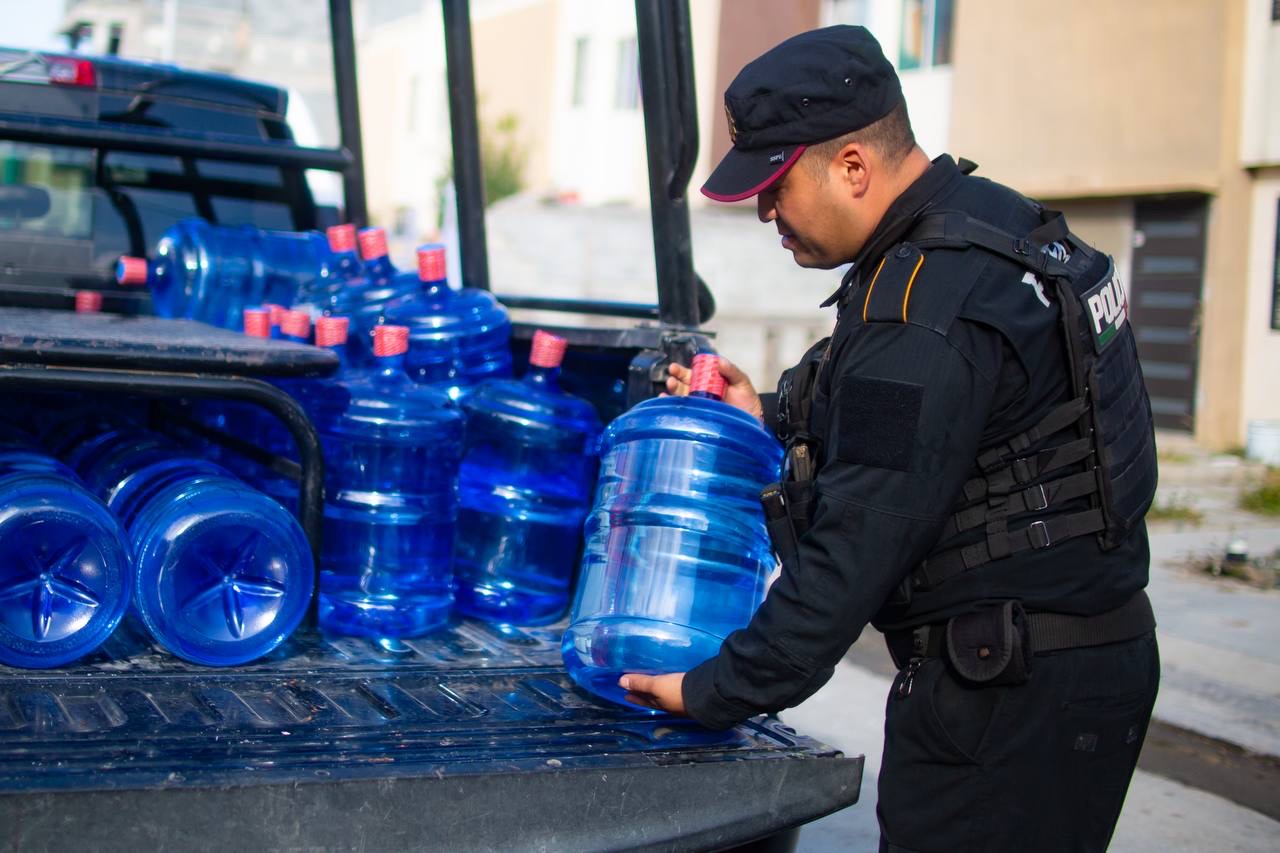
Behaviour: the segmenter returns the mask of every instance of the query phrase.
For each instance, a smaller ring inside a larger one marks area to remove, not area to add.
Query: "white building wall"
[[[561,194],[574,194],[584,204],[619,202],[644,203],[649,195],[644,138],[643,114],[638,102],[634,108],[615,106],[615,94],[618,83],[620,44],[636,37],[634,4],[621,0],[566,0],[560,4],[557,32],[555,90],[550,152],[552,182]],[[586,38],[587,49],[582,104],[573,105],[576,43]]]
[[[931,158],[949,151],[949,143],[952,91],[952,71],[950,65],[906,70],[899,69],[899,47],[902,34],[903,0],[864,0],[860,2],[830,2],[824,4],[822,20],[824,25],[849,24],[865,26],[880,43],[884,54],[898,71],[912,126],[918,143]]]
[[[1244,166],[1280,164],[1280,22],[1271,21],[1272,0],[1248,0],[1244,60],[1244,107],[1242,120],[1241,159]]]
[[[1280,420],[1280,376],[1276,373],[1280,362],[1280,330],[1272,329],[1273,295],[1277,272],[1277,210],[1280,205],[1280,169],[1270,169],[1258,177],[1254,184],[1249,249],[1243,390],[1244,397],[1243,416],[1244,427],[1252,420]]]

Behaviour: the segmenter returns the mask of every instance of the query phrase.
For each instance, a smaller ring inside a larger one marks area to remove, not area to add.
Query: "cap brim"
[[[753,196],[765,190],[782,176],[796,161],[805,149],[805,145],[798,144],[754,151],[745,151],[732,147],[701,188],[702,194],[716,201],[725,202],[739,201]]]

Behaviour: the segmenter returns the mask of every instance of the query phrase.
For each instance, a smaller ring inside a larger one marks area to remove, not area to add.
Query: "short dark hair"
[[[808,161],[807,167],[816,176],[826,176],[826,166],[846,144],[855,142],[875,149],[891,166],[900,163],[915,146],[916,142],[905,103],[899,103],[882,118],[865,127],[807,147],[801,163]]]

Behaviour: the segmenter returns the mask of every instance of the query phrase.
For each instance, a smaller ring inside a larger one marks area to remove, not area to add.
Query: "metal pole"
[[[454,174],[457,202],[463,286],[488,290],[490,286],[484,211],[485,205],[479,128],[477,114],[469,6],[468,0],[442,0]]]
[[[343,170],[346,220],[363,226],[368,224],[367,204],[365,190],[356,67],[354,28],[350,0],[329,0],[330,22],[333,61],[341,144],[351,158],[351,163]]]
[[[691,33],[687,0],[636,0],[637,31],[649,174],[651,214],[661,323],[691,329],[699,324],[698,286],[692,263],[692,241],[686,190],[697,149],[697,123],[693,91]]]

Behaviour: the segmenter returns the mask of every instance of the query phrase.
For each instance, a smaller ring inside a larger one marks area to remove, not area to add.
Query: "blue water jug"
[[[565,612],[582,539],[582,524],[589,507],[597,463],[596,446],[602,426],[592,405],[559,389],[558,378],[566,340],[540,330],[534,334],[528,370],[520,380],[488,380],[462,402],[467,416],[467,451],[460,470],[458,529],[455,551],[455,589],[458,610],[491,621],[528,625],[552,622]]]
[[[342,313],[347,301],[359,292],[365,285],[364,269],[356,249],[356,227],[350,223],[327,227],[325,233],[330,253],[321,266],[316,277],[301,287],[294,301],[294,307],[306,311],[314,318],[332,313]]]
[[[697,356],[689,397],[661,397],[642,402],[613,421],[602,435],[600,474],[595,503],[586,523],[584,556],[570,623],[561,647],[568,674],[581,686],[604,698],[623,703],[624,692],[616,684],[620,674],[685,671],[715,655],[727,634],[745,626],[763,598],[775,562],[758,497],[762,487],[778,479],[782,453],[780,444],[750,415],[720,401],[724,385],[714,356]]]
[[[122,257],[117,266],[117,281],[123,285],[147,285],[151,291],[154,310],[162,317],[196,319],[221,327],[238,329],[244,307],[266,303],[292,304],[300,290],[311,289],[330,253],[326,238],[318,232],[267,231],[248,226],[216,226],[196,217],[177,222],[161,236],[152,259]]]
[[[69,663],[95,650],[114,630],[128,606],[133,584],[128,548],[120,525],[103,504],[69,478],[53,472],[26,470],[0,475],[0,610],[0,664],[31,668],[47,668]]]
[[[315,425],[329,420],[346,409],[351,395],[341,381],[346,375],[346,345],[350,323],[346,317],[322,316],[316,319],[314,326],[314,345],[333,351],[339,358],[339,369],[335,374],[318,378],[294,378],[273,380],[274,384],[296,400]],[[279,419],[260,409],[256,414],[258,429],[256,440],[262,448],[276,455],[298,461],[300,457],[294,437]],[[249,481],[292,511],[298,507],[298,486],[296,481],[257,465]],[[283,325],[286,339],[310,337],[310,317],[300,310],[287,311]],[[257,328],[261,321],[251,317],[246,310],[246,328]]]
[[[485,379],[510,376],[512,365],[509,343],[511,327],[506,309],[488,292],[472,288],[453,290],[447,285],[445,249],[441,244],[429,244],[417,250],[419,291],[410,297],[396,300],[385,311],[386,322],[410,327],[410,348],[406,363],[408,373],[416,382],[444,387],[455,400],[466,390]]]
[[[332,313],[351,317],[352,331],[349,341],[349,357],[352,365],[361,368],[374,366],[373,331],[376,326],[384,322],[386,309],[393,302],[409,297],[418,292],[421,286],[416,272],[401,272],[390,259],[385,230],[376,226],[359,230],[358,244],[363,265],[364,286],[346,291],[344,298],[333,305]]]
[[[326,498],[318,614],[321,628],[326,632],[384,638],[419,636],[445,623],[453,602],[452,565],[458,468],[463,448],[463,414],[444,393],[414,383],[403,371],[409,331],[404,327],[383,324],[375,329],[374,347],[376,367],[344,383],[351,400],[342,413],[320,419],[318,425],[326,460]]]
[[[149,499],[138,505],[128,529],[136,567],[135,609],[158,644],[191,662],[224,667],[252,661],[272,651],[296,629],[306,612],[314,586],[314,566],[307,540],[295,519],[274,500],[229,475],[197,474],[194,464],[185,471],[165,471],[167,485],[149,490]]]

